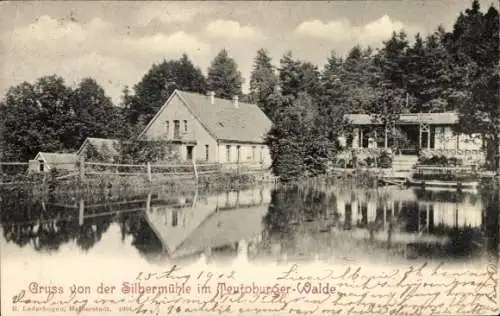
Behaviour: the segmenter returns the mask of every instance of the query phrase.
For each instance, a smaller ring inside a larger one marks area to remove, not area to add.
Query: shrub
[[[378,158],[378,166],[381,168],[391,168],[392,166],[392,161],[393,163],[392,155],[387,151],[385,150],[381,152]]]
[[[463,164],[463,161],[457,157],[453,157],[453,156],[446,157],[445,155],[441,155],[433,154],[425,153],[427,154],[421,154],[418,159],[418,163],[422,165],[444,166],[458,166]]]
[[[177,153],[174,149],[174,145],[167,141],[157,140],[148,140],[146,141],[138,140],[123,142],[122,147],[122,163],[130,163],[143,164],[147,162],[151,162],[172,161],[177,159]]]

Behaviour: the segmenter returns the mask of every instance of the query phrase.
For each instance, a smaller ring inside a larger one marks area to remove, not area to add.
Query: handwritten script
[[[49,312],[65,314],[71,313],[100,314],[107,312],[111,314],[166,315],[208,314],[291,315],[489,315],[498,314],[497,277],[497,266],[489,263],[484,270],[451,269],[444,264],[431,264],[424,263],[400,269],[388,267],[383,270],[368,270],[361,266],[311,268],[307,265],[290,265],[267,270],[268,275],[261,270],[251,268],[221,272],[205,270],[195,271],[175,266],[160,272],[139,272],[130,279],[114,284],[100,283],[94,286],[82,285],[45,285],[38,282],[31,282],[11,296],[12,311],[24,315],[30,312],[45,314]]]

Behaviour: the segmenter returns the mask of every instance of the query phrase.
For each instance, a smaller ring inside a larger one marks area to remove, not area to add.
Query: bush
[[[147,162],[152,162],[173,161],[178,159],[177,153],[174,149],[174,145],[173,145],[167,141],[157,140],[148,140],[146,141],[138,140],[123,142],[122,147],[122,163],[126,163],[143,164]]]
[[[418,163],[422,165],[443,166],[458,166],[463,164],[462,160],[456,157],[447,157],[444,155],[425,154],[421,154],[419,158],[418,159]]]
[[[390,150],[370,149],[361,148],[359,149],[352,149],[350,152],[346,151],[341,152],[338,156],[337,163],[337,167],[344,167],[344,165],[348,168],[353,168],[357,166],[362,167],[370,167],[387,168],[391,168],[393,159]]]
[[[378,166],[381,168],[390,168],[392,167],[392,163],[393,161],[392,156],[389,152],[384,150],[384,151],[381,152],[378,158]]]

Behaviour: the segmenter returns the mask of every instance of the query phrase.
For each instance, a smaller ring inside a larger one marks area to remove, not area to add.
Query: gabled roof
[[[166,107],[174,95],[179,96],[181,100],[198,120],[207,130],[213,136],[218,140],[258,143],[263,143],[265,135],[272,125],[271,121],[257,105],[243,102],[238,102],[238,107],[234,106],[233,101],[219,98],[215,98],[214,104],[211,104],[210,96],[196,93],[175,90],[171,96],[149,123],[141,134],[142,136],[160,114]]]
[[[228,245],[243,240],[248,240],[260,234],[263,230],[263,218],[268,210],[268,204],[261,205],[243,209],[237,209],[217,212],[213,213],[202,222],[177,249],[173,255],[174,257],[178,257],[187,255],[202,251],[207,248],[213,248]]]
[[[172,206],[152,206],[151,211],[145,213],[145,217],[149,224],[163,245],[168,254],[172,254],[183,241],[211,214],[215,212],[215,208],[208,206],[201,205],[198,207],[174,209]],[[188,221],[181,223],[174,228],[170,220],[166,220],[166,217],[171,216],[173,212],[178,212],[178,216],[181,217],[188,218]]]
[[[458,115],[454,112],[444,112],[440,113],[405,113],[401,114],[397,123],[402,124],[419,124],[420,122],[428,124],[437,124],[450,125],[457,124],[458,120]],[[366,114],[348,114],[344,117],[347,119],[354,125],[365,125],[380,124],[380,121],[376,119],[374,115]]]
[[[81,155],[82,151],[89,145],[91,145],[98,151],[105,147],[112,155],[116,155],[120,154],[117,151],[116,146],[120,145],[119,144],[119,141],[115,139],[95,138],[87,137],[80,147],[76,153],[77,155]]]
[[[61,169],[73,169],[75,166],[77,161],[77,157],[76,153],[56,153],[44,152],[40,152],[36,155],[35,160],[43,159],[45,163],[54,168]]]

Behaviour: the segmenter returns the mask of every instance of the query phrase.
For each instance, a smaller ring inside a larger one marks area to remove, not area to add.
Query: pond
[[[170,262],[182,262],[203,259],[215,262],[239,258],[249,261],[316,261],[342,260],[362,262],[412,262],[421,260],[463,262],[484,261],[489,256],[497,254],[499,225],[498,218],[499,195],[493,189],[465,192],[393,187],[359,188],[349,183],[326,184],[320,181],[296,185],[258,186],[234,190],[199,191],[195,189],[177,193],[164,189],[156,189],[126,196],[114,196],[107,194],[86,197],[68,196],[61,198],[33,198],[28,194],[17,192],[3,195],[1,202],[1,232],[0,243],[2,261],[19,262],[31,262],[35,260],[58,260],[64,257],[69,263],[83,260],[96,263],[107,258],[122,258],[124,263],[137,261],[144,265],[160,265]]]

